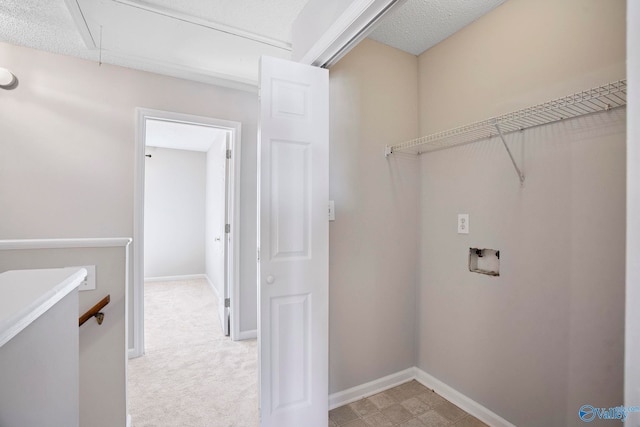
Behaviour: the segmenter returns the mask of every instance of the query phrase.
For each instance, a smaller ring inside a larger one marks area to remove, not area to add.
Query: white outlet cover
[[[457,233],[460,234],[469,234],[469,214],[458,214],[457,229]]]
[[[328,211],[329,215],[329,221],[335,221],[335,202],[332,200],[330,200],[329,203],[329,207]]]

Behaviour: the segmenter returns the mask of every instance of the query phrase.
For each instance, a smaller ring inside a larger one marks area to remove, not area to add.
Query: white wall
[[[577,409],[585,403],[604,408],[623,404],[625,188],[625,109],[537,128],[506,137],[527,178],[522,189],[507,155],[498,138],[421,156],[422,200],[421,284],[419,291],[418,367],[515,424],[531,426],[582,425]],[[563,96],[625,77],[625,1],[588,0],[511,0],[419,57],[420,133],[425,135]],[[482,276],[467,271],[468,247],[500,249],[501,277]],[[456,214],[470,213],[470,235],[456,235]]]
[[[335,200],[336,220],[330,223],[329,287],[330,393],[341,391],[411,367],[415,365],[415,292],[417,284],[419,186],[418,163],[413,159],[384,157],[384,145],[417,137],[417,57],[370,40],[364,40],[330,70],[330,199]]]
[[[146,153],[153,156],[145,159],[145,189],[144,212],[145,217],[144,238],[144,277],[148,278],[200,274],[205,274],[205,197],[207,158],[204,152],[151,147],[147,147]]]
[[[2,140],[0,151],[0,238],[93,237],[131,236],[133,231],[134,146],[136,121],[135,108],[141,107],[238,121],[242,123],[242,163],[249,166],[242,169],[241,185],[240,250],[240,289],[252,289],[242,301],[241,330],[256,329],[255,252],[256,244],[256,172],[252,165],[256,165],[257,98],[255,94],[167,77],[78,59],[0,43],[0,62],[18,76],[20,84],[16,90],[3,91],[0,106],[0,133]]]
[[[640,123],[636,120],[629,120],[627,126],[627,197],[626,296],[626,342],[625,365],[625,405],[630,406],[638,406],[640,401],[640,335],[640,270],[640,147],[638,143],[640,139]],[[627,0],[627,51],[628,105],[627,109],[629,117],[636,118],[640,113],[640,26],[636,23],[640,22],[640,3],[633,0]],[[635,413],[630,415],[625,425],[629,427],[640,427],[640,413]]]
[[[525,185],[522,189],[501,143],[495,139],[422,156],[422,241],[418,367],[519,426],[580,425],[577,413],[579,406],[591,403],[605,408],[622,404],[622,371],[624,292],[624,110],[606,116],[527,131],[514,141],[514,152],[524,145]],[[500,249],[500,277],[484,276],[468,272],[469,247]],[[470,213],[470,235],[456,235],[456,214]]]
[[[206,163],[207,167],[206,176],[206,273],[220,298],[224,298],[224,241],[226,237],[225,232],[225,184],[226,143],[222,142],[214,144],[206,154]],[[219,316],[224,316],[221,311]]]

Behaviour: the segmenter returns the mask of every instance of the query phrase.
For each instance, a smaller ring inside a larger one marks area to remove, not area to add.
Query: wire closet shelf
[[[537,105],[456,128],[440,132],[394,145],[388,145],[385,150],[385,157],[395,153],[406,153],[418,155],[427,152],[451,147],[505,134],[580,116],[609,110],[626,105],[626,98],[627,84],[625,79]]]

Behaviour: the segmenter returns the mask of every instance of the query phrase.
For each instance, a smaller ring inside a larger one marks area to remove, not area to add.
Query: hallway
[[[258,425],[257,375],[257,340],[235,341],[223,336],[218,318],[216,298],[205,279],[177,282],[145,282],[145,332],[146,356],[129,360],[128,379],[129,410],[133,427],[253,427]]]

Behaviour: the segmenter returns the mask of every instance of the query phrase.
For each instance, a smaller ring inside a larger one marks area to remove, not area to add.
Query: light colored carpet
[[[134,427],[258,427],[257,368],[257,340],[233,341],[223,335],[218,317],[217,304],[213,292],[204,279],[178,282],[146,282],[145,287],[145,356],[129,360],[128,377],[128,389],[129,409]]]

